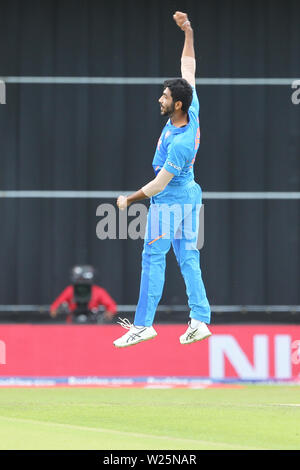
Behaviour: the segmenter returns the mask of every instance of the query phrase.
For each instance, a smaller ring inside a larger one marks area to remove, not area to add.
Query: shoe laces
[[[127,318],[122,319],[120,318],[118,319],[121,320],[116,322],[124,328],[128,330],[130,330],[133,325]]]

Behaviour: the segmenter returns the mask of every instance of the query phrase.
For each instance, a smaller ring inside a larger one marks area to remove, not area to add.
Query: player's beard
[[[164,107],[163,109],[161,106],[161,115],[164,116],[168,116],[169,118],[172,117],[173,114],[175,109],[175,105],[173,102],[168,108]]]

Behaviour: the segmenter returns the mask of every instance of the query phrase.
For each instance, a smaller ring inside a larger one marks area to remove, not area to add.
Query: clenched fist
[[[117,204],[120,210],[124,210],[128,205],[127,198],[126,196],[120,195],[117,200]]]
[[[187,27],[190,27],[190,22],[188,19],[188,18],[187,14],[182,12],[176,11],[174,15],[173,14],[173,18],[179,28],[184,31]]]

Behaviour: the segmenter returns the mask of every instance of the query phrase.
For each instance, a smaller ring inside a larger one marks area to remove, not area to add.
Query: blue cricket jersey
[[[194,180],[194,171],[193,167],[195,159],[200,143],[199,105],[196,89],[193,86],[193,99],[188,111],[189,121],[187,125],[179,128],[174,126],[169,119],[164,127],[158,142],[155,154],[152,163],[155,175],[163,168],[175,175],[168,185],[183,185]]]

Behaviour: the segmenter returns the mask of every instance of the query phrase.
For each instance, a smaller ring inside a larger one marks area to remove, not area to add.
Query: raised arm
[[[193,30],[190,22],[186,13],[177,11],[173,16],[174,20],[180,29],[184,31],[185,37],[183,49],[181,59],[181,68],[182,78],[185,78],[189,82],[191,86],[195,87],[195,78],[196,64],[194,46],[194,39]]]
[[[181,67],[182,77],[186,79],[194,88],[195,86],[195,75],[196,65],[194,47],[193,30],[189,21],[186,13],[179,12],[177,11],[173,16],[176,23],[185,34],[185,39],[181,59]],[[129,206],[131,203],[145,199],[155,195],[164,190],[164,189],[175,175],[164,168],[163,167],[155,178],[136,192],[128,196],[120,195],[117,201],[118,208],[122,210]]]

